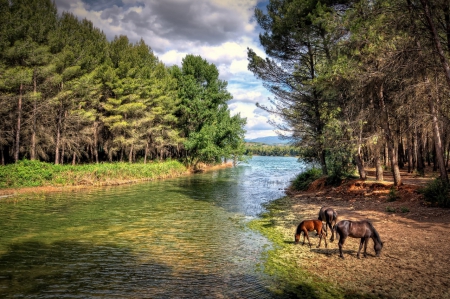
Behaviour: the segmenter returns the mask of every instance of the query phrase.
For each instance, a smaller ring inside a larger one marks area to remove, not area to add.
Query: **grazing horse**
[[[333,209],[325,206],[321,208],[319,212],[318,219],[319,220],[326,222],[325,229],[325,233],[327,237],[328,226],[332,232],[332,236],[329,240],[334,239],[333,223],[336,224],[337,222],[337,212]]]
[[[371,223],[367,220],[359,221],[342,220],[333,227],[333,231],[340,235],[339,243],[338,243],[340,255],[341,258],[344,258],[342,251],[342,248],[347,237],[349,236],[355,238],[361,238],[359,249],[357,254],[357,258],[360,258],[360,252],[364,244],[364,257],[366,257],[366,251],[368,242],[370,237],[374,242],[374,249],[377,257],[379,256],[383,247],[383,242],[382,242],[378,233]],[[330,241],[333,242],[334,240],[334,235]]]
[[[303,237],[303,246],[305,242],[305,235],[308,240],[311,249],[311,245],[309,237],[308,232],[316,230],[317,234],[315,234],[320,236],[319,245],[316,247],[319,248],[320,246],[323,235],[323,228],[322,221],[318,220],[304,220],[298,225],[295,236],[295,244],[298,244],[302,232],[304,233]],[[326,237],[324,238],[325,242],[325,247],[327,247],[327,242]]]

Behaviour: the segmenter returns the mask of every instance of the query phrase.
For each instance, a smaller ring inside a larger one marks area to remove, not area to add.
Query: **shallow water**
[[[8,198],[0,200],[0,298],[277,298],[269,289],[274,280],[261,272],[261,254],[270,244],[264,237],[248,229],[245,224],[263,211],[263,204],[284,195],[284,189],[290,181],[302,168],[295,158],[281,157],[254,157],[250,162],[233,168],[168,180],[78,192],[67,192],[20,199]]]

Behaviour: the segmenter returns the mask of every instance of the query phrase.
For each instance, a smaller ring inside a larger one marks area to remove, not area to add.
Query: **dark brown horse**
[[[317,247],[318,249],[320,246],[323,235],[323,228],[322,221],[318,220],[304,220],[298,225],[295,236],[295,244],[298,244],[302,232],[304,233],[303,237],[303,246],[305,242],[305,235],[308,240],[309,245],[311,248],[311,245],[309,237],[308,232],[316,230],[317,234],[315,234],[320,236],[320,238],[319,243]],[[325,243],[325,247],[327,247],[327,242],[326,237],[324,237]]]
[[[366,257],[366,251],[368,242],[370,237],[374,242],[374,249],[377,257],[379,256],[383,247],[383,242],[382,242],[378,233],[371,223],[367,220],[359,221],[342,220],[335,225],[333,229],[340,237],[338,245],[339,247],[340,257],[344,258],[342,251],[342,248],[347,237],[349,236],[355,238],[361,238],[359,249],[357,254],[357,258],[360,258],[360,252],[364,244],[364,257]],[[334,240],[334,235],[330,241],[333,242]]]
[[[333,227],[337,222],[337,217],[338,217],[337,213],[334,209],[325,206],[321,208],[319,212],[318,219],[324,222],[326,222],[325,229],[326,236],[327,236],[328,226],[332,232],[332,236],[329,240],[334,239],[334,234]]]

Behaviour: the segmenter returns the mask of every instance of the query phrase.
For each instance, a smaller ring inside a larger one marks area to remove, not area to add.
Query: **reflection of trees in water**
[[[99,297],[110,298],[114,297],[125,298],[273,298],[274,294],[261,284],[256,276],[235,274],[227,276],[196,271],[189,269],[175,272],[170,266],[153,261],[139,262],[139,257],[127,248],[115,247],[108,245],[92,245],[79,242],[58,242],[51,244],[46,244],[38,242],[27,242],[11,245],[8,252],[0,256],[0,298],[14,298],[69,297],[77,297],[88,298]]]

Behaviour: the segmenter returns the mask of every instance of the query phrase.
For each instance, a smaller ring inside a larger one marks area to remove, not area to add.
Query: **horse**
[[[338,243],[340,255],[341,258],[344,259],[342,248],[347,237],[349,236],[355,238],[361,238],[359,249],[357,254],[357,258],[360,258],[360,252],[364,244],[364,257],[367,257],[366,252],[369,239],[370,237],[374,242],[374,249],[377,257],[380,256],[383,247],[383,243],[380,238],[379,234],[373,226],[372,223],[366,220],[358,221],[343,220],[334,225],[333,229],[336,233],[336,235],[340,235],[339,243]],[[334,240],[334,236],[332,236],[331,242],[335,241]]]
[[[333,229],[333,223],[336,224],[337,222],[337,216],[338,218],[337,212],[333,209],[325,206],[320,209],[318,217],[318,220],[324,221],[326,222],[325,229],[326,237],[328,229],[327,226],[329,227],[332,233],[332,237],[334,240]]]
[[[304,233],[303,237],[303,246],[305,242],[305,235],[308,240],[308,242],[311,249],[311,245],[309,237],[308,232],[316,230],[317,234],[315,234],[320,236],[320,238],[319,243],[317,247],[318,249],[320,246],[323,234],[323,226],[322,221],[318,220],[303,220],[298,226],[295,235],[295,244],[298,244],[302,232]],[[327,247],[327,242],[326,237],[324,238],[325,242],[325,247]]]

